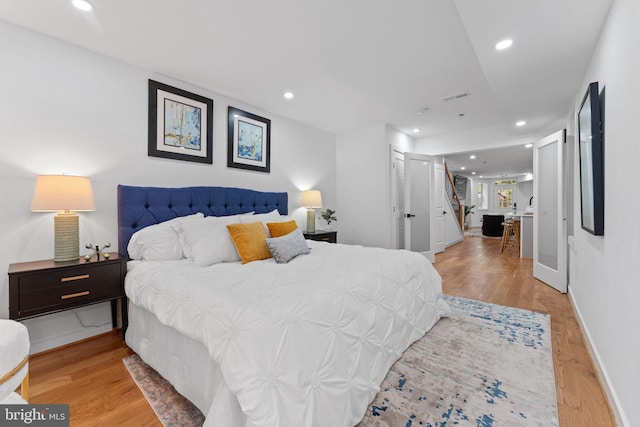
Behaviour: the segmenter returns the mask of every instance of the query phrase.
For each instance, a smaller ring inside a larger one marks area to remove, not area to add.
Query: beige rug
[[[488,427],[507,426],[558,426],[550,333],[550,317],[544,314],[500,306],[457,297],[445,296],[453,310],[452,316],[440,320],[432,330],[411,346],[393,366],[381,386],[381,390],[369,407],[359,427],[437,427],[460,426]],[[157,373],[134,355],[123,359],[126,366],[165,426],[201,426],[204,418],[200,411],[180,395]]]

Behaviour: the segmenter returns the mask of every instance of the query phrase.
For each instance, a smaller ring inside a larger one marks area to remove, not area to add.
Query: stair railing
[[[462,231],[464,228],[464,204],[461,200],[455,187],[453,178],[446,162],[445,163],[445,170],[450,186],[451,186],[454,202],[457,206],[458,210],[458,222]]]

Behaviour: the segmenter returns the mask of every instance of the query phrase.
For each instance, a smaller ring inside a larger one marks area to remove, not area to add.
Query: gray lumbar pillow
[[[310,252],[309,248],[300,229],[296,229],[290,233],[280,237],[266,239],[266,244],[273,257],[277,263],[287,263],[292,259],[299,255],[306,254]]]

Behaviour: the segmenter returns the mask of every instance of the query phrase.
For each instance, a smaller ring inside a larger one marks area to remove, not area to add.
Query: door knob
[[[406,216],[405,214],[406,218],[409,218],[414,217],[417,215],[411,214],[406,214]]]

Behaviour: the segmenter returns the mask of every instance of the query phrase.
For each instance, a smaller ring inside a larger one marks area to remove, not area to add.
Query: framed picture
[[[148,156],[212,164],[213,100],[149,79]]]
[[[270,132],[271,120],[246,112],[230,106],[228,109],[228,140],[227,167],[237,168],[270,173]]]
[[[578,115],[579,148],[580,170],[581,225],[584,230],[595,235],[604,235],[604,177],[603,126],[600,95],[597,81],[589,85],[580,107]]]

